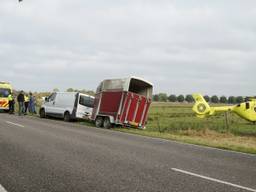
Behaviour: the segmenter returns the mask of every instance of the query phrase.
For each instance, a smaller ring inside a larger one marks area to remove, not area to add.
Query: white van
[[[55,92],[50,95],[50,96],[45,98],[44,100],[45,100],[41,107],[39,112],[41,118],[45,118],[48,116],[56,117],[60,118],[64,118],[64,121],[70,121],[76,119],[89,119],[92,113],[92,111],[94,103],[94,98],[95,97],[84,94],[77,92]]]

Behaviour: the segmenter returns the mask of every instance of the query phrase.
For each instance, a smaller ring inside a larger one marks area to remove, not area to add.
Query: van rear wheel
[[[109,117],[105,117],[104,119],[103,126],[105,129],[110,129],[112,127]]]
[[[103,117],[97,117],[95,121],[95,126],[99,128],[102,127],[103,127]]]
[[[71,117],[69,112],[65,112],[64,117],[64,121],[66,122],[70,122],[71,121]]]

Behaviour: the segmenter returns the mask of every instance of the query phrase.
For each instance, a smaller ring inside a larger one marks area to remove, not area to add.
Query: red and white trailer
[[[152,95],[153,87],[151,83],[147,81],[140,78],[134,77],[122,79],[108,79],[101,82],[96,91],[96,93],[92,115],[92,120],[94,120],[96,127],[100,127],[109,128],[114,125],[129,126],[140,128],[145,128],[145,126],[147,119],[148,110],[152,100]]]

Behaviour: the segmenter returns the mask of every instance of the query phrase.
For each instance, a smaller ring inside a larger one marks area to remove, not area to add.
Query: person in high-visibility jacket
[[[25,94],[24,99],[24,103],[25,107],[24,111],[25,109],[24,114],[27,114],[27,112],[29,104],[29,99],[28,94]]]
[[[8,95],[9,107],[9,112],[10,114],[14,114],[14,105],[15,103],[13,93],[11,93]]]

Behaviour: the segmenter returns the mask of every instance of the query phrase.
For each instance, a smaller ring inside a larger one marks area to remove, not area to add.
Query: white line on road
[[[193,176],[208,180],[220,183],[234,187],[242,189],[253,192],[256,192],[256,189],[254,189],[238,185],[228,182],[216,179],[201,175],[190,172],[175,168],[172,168],[172,170],[178,172]]]
[[[1,184],[0,185],[0,192],[7,192]]]
[[[20,127],[25,127],[23,125],[15,123],[8,121],[6,121],[6,123]]]

